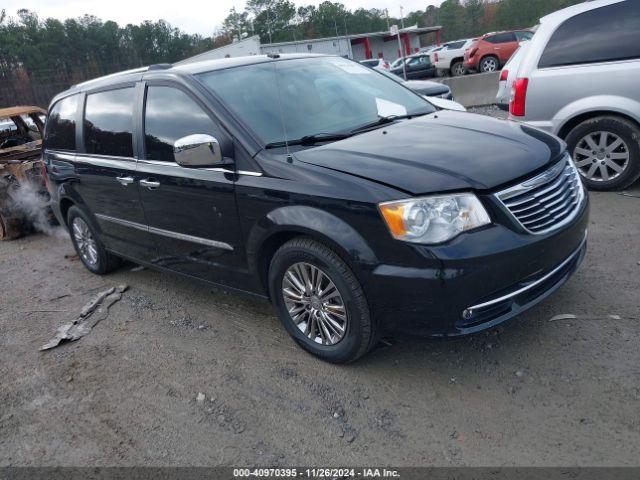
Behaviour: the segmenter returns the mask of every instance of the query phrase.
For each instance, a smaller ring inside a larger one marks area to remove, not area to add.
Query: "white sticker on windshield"
[[[378,115],[383,117],[392,116],[401,116],[407,114],[407,110],[403,105],[397,104],[393,102],[376,97],[376,102]]]

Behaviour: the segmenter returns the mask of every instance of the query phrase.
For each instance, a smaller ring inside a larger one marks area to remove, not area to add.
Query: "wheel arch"
[[[250,272],[259,277],[261,286],[268,295],[268,283],[267,278],[270,262],[277,250],[288,241],[299,236],[306,236],[322,243],[333,250],[353,271],[355,275],[359,278],[358,269],[353,266],[368,264],[375,265],[378,261],[373,251],[366,241],[354,228],[338,217],[326,211],[312,207],[300,206],[286,206],[271,212],[261,221],[256,223],[247,237],[246,249]],[[330,236],[323,232],[332,232]]]
[[[560,138],[565,139],[573,129],[582,123],[588,120],[599,117],[618,117],[631,123],[640,129],[640,122],[628,113],[612,110],[594,110],[590,111],[584,112],[573,117],[568,120],[562,125],[558,131],[558,135]]]
[[[68,212],[71,207],[76,206],[76,202],[71,199],[72,198],[66,197],[62,197],[59,203],[60,213],[63,221],[63,225],[68,227],[67,222]]]

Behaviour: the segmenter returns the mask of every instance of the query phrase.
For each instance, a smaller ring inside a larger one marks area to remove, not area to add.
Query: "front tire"
[[[369,351],[376,343],[376,331],[362,287],[349,267],[337,254],[325,245],[306,237],[298,237],[284,244],[274,255],[270,265],[268,277],[271,299],[286,330],[302,348],[323,360],[334,363],[347,363],[357,359]]]
[[[76,206],[72,206],[69,210],[67,216],[67,223],[72,242],[77,253],[80,259],[86,268],[93,273],[101,275],[109,273],[117,268],[120,264],[120,259],[107,251],[98,236],[92,222],[86,214]]]
[[[571,130],[566,139],[569,151],[585,183],[590,189],[603,191],[625,189],[637,180],[640,176],[640,130],[637,125],[623,118],[612,116],[602,116],[586,120]]]

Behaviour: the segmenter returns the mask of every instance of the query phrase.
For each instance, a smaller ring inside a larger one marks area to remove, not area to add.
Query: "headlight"
[[[424,197],[413,199],[381,203],[379,207],[383,217],[392,235],[396,239],[415,243],[434,244],[444,242],[453,238],[462,232],[486,225],[491,222],[488,214],[476,196],[470,193],[456,194]]]

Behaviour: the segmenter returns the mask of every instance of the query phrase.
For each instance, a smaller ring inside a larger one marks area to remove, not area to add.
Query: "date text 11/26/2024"
[[[305,478],[400,478],[400,474],[397,470],[382,468],[306,468],[302,469],[292,468],[261,468],[249,469],[237,468],[233,470],[233,478],[294,478],[298,477]]]

